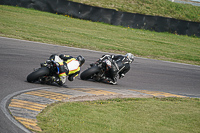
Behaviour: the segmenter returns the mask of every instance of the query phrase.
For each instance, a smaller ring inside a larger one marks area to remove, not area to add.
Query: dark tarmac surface
[[[112,85],[100,83],[99,82],[83,81],[78,77],[75,81],[71,82],[68,81],[65,86],[61,87],[26,82],[26,76],[33,71],[33,68],[38,68],[42,62],[44,62],[50,55],[55,53],[60,54],[69,54],[73,56],[82,55],[86,58],[86,62],[82,68],[84,71],[89,65],[89,64],[95,61],[105,53],[101,52],[87,50],[53,45],[49,44],[45,44],[19,40],[0,37],[0,62],[1,60],[0,69],[1,76],[0,79],[1,89],[0,98],[1,104],[0,117],[1,117],[0,124],[0,132],[5,133],[17,133],[30,132],[24,127],[41,129],[37,127],[35,116],[49,104],[58,101],[70,101],[83,100],[102,99],[120,97],[150,97],[155,96],[159,97],[170,96],[183,96],[196,97],[200,98],[200,67],[191,65],[167,62],[141,58],[136,58],[134,63],[132,63],[130,72],[122,79],[118,80],[118,85]],[[19,120],[23,125],[15,121],[15,119]],[[10,111],[13,116],[8,113]]]

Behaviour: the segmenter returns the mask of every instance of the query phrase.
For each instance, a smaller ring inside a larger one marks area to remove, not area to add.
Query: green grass
[[[130,98],[128,99],[116,99],[104,101],[80,102],[58,103],[49,106],[38,115],[37,118],[39,126],[42,128],[42,132],[55,133],[62,133],[66,132],[75,133],[198,133],[200,130],[200,99],[178,98],[164,98],[160,99],[154,98],[145,99],[139,98]]]
[[[196,22],[200,22],[200,7],[198,6],[194,6],[187,4],[185,4],[175,3],[168,0],[70,0],[72,1],[89,5],[101,7],[105,8],[114,9],[118,11],[128,12],[156,16],[160,16],[174,18],[182,20],[192,21]]]
[[[127,28],[119,26],[115,26],[101,23],[82,20],[71,18],[67,16],[59,15],[28,9],[17,7],[6,6],[0,5],[0,36],[15,38],[26,40],[42,42],[46,43],[50,43],[58,45],[70,46],[89,49],[108,52],[112,52],[118,54],[124,54],[130,52],[137,56],[142,57],[163,60],[186,63],[191,64],[200,65],[200,38],[184,36],[166,33],[160,33],[143,30]]]

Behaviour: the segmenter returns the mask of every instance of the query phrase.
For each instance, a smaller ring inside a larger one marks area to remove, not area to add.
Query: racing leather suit
[[[106,69],[109,71],[109,78],[112,78],[110,79],[114,81],[112,82],[116,82],[117,73],[118,75],[119,73],[119,78],[124,77],[126,73],[130,70],[130,62],[126,56],[120,55],[104,55],[96,62],[102,62],[102,65],[108,65],[104,63],[106,63],[106,60],[109,60],[111,62],[111,66],[110,69]]]
[[[74,81],[72,80],[76,78],[74,77],[77,77],[80,72],[80,66],[79,61],[75,60],[77,59],[73,57],[68,55],[67,55],[62,54],[58,56],[63,60],[63,68],[61,64],[61,70],[63,70],[61,74],[58,75],[61,76],[64,74],[65,76],[68,75],[68,80],[70,81]]]
[[[68,80],[71,81],[73,81],[75,78],[80,72],[80,66],[79,61],[75,60],[77,59],[73,57],[68,55],[60,54],[62,55],[57,56],[59,55],[52,55],[50,56],[50,60],[53,60],[59,64],[59,76],[60,80],[62,83],[63,85],[66,81],[66,76],[68,76]]]

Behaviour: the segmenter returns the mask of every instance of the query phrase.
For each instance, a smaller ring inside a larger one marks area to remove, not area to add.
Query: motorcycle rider
[[[84,64],[85,60],[83,56],[81,55],[80,55],[75,58],[71,56],[63,54],[58,55],[54,54],[50,56],[49,60],[46,61],[53,61],[57,63],[55,64],[59,67],[59,71],[58,75],[59,79],[56,79],[56,77],[52,77],[52,82],[56,82],[60,85],[63,85],[66,81],[66,76],[68,76],[68,80],[71,81],[72,81],[77,77],[80,72],[80,67]],[[46,63],[42,64],[45,65],[45,64]]]
[[[134,60],[134,55],[130,53],[125,54],[127,55],[104,55],[95,63],[96,64],[102,63],[102,66],[105,67],[106,67],[106,71],[109,73],[109,77],[105,78],[106,82],[108,82],[112,84],[117,84],[117,76],[119,73],[119,79],[124,77],[126,73],[130,70],[130,65]],[[91,66],[94,65],[94,64],[92,64],[91,65]]]

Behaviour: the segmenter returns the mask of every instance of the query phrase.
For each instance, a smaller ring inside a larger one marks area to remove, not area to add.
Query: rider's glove
[[[44,63],[48,63],[47,64],[51,62],[51,60],[48,60]]]
[[[58,68],[60,64],[57,62],[56,61],[56,65]]]
[[[48,63],[52,62],[49,60],[48,60],[46,61],[45,62],[40,64],[42,68],[43,67],[46,67]]]

